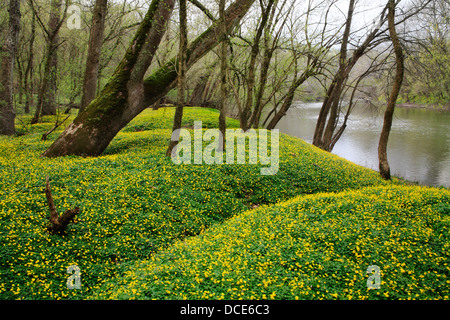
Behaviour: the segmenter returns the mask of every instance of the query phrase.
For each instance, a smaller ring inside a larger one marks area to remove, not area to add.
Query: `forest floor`
[[[59,128],[49,136],[47,141],[41,141],[42,134],[53,127],[54,117],[45,117],[42,123],[30,127],[18,122],[22,136],[0,138],[0,299],[329,299],[450,299],[450,189],[414,185],[396,178],[388,182],[380,178],[378,173],[316,148],[298,138],[280,134],[279,171],[274,175],[260,175],[261,164],[177,165],[164,155],[170,138],[174,108],[164,108],[158,111],[146,110],[119,133],[101,157],[94,158],[68,157],[49,159],[39,157],[64,128]],[[44,190],[48,175],[56,208],[60,213],[78,206],[81,210],[64,235],[48,234],[49,212]],[[195,121],[201,120],[204,128],[218,128],[218,111],[209,109],[185,108],[183,126],[190,129]],[[69,289],[67,283],[70,266],[77,266],[80,271],[81,289]],[[366,272],[375,268],[379,269],[379,289],[374,289],[368,280],[375,278]],[[227,119],[228,128],[238,128],[238,121]]]

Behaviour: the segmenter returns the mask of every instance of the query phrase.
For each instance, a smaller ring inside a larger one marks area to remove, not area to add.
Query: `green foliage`
[[[301,194],[359,188],[365,186],[388,184],[374,172],[317,149],[296,138],[282,135],[280,141],[280,169],[276,176],[260,176],[260,165],[176,165],[164,155],[170,138],[172,109],[156,111],[146,110],[118,134],[102,156],[96,158],[68,157],[51,159],[39,157],[64,128],[59,128],[45,141],[40,140],[42,134],[54,125],[53,117],[44,118],[46,122],[33,127],[27,134],[16,138],[0,137],[0,229],[2,233],[0,240],[0,298],[5,299],[80,299],[97,294],[103,282],[121,276],[128,267],[138,261],[144,261],[163,249],[170,247],[175,241],[199,234],[205,230],[253,207],[273,204]],[[59,214],[78,205],[82,209],[74,224],[69,225],[66,236],[49,235],[46,230],[49,214],[44,191],[45,176],[49,176],[54,200]],[[185,120],[188,125],[194,120],[202,120],[205,126],[217,126],[218,114],[216,110],[185,108]],[[69,265],[77,265],[81,270],[82,290],[69,290],[66,286]],[[156,123],[151,130],[136,132],[136,128],[149,128],[151,123]],[[237,126],[237,122],[229,120],[231,125]]]
[[[167,108],[162,108],[155,112],[147,110],[143,112],[140,116],[132,120],[123,130],[123,132],[131,132],[158,129],[167,129],[172,128],[175,111],[175,107],[165,107]],[[184,109],[185,111],[183,117],[182,127],[187,128],[192,128],[194,125],[194,121],[202,121],[203,128],[218,128],[218,122],[219,110],[208,109],[197,107],[189,107]],[[239,128],[239,121],[227,117],[227,128]]]
[[[142,261],[130,266],[123,277],[109,281],[93,294],[92,298],[130,299],[347,299],[450,299],[450,267],[448,253],[450,246],[450,191],[429,188],[398,186],[378,186],[336,194],[320,194],[300,197],[272,206],[267,206],[240,214],[220,225],[209,229],[197,237],[175,243],[172,247],[158,253],[148,261]],[[380,268],[380,289],[368,289],[368,267],[374,265]]]

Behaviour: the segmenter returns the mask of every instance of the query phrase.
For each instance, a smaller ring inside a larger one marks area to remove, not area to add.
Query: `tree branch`
[[[189,0],[189,2],[190,2],[202,11],[208,18],[214,22],[217,20],[205,6],[198,1],[196,0]]]

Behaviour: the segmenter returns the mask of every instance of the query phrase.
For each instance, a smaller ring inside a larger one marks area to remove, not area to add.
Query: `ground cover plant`
[[[259,165],[176,165],[164,155],[170,136],[170,126],[174,108],[158,111],[147,110],[120,133],[102,156],[97,158],[65,157],[53,159],[43,158],[39,156],[63,128],[58,129],[48,137],[48,141],[41,141],[41,135],[53,126],[54,118],[49,117],[20,137],[12,138],[2,137],[0,141],[0,185],[0,228],[2,232],[0,247],[0,296],[4,299],[27,299],[84,298],[106,280],[120,276],[125,265],[130,262],[148,259],[161,249],[169,247],[175,240],[197,235],[207,228],[254,207],[276,203],[294,196],[322,191],[337,191],[385,183],[376,173],[314,148],[298,139],[281,135],[279,174],[261,177]],[[49,177],[56,208],[60,213],[77,206],[82,210],[63,236],[47,234],[49,213],[44,192],[45,176]],[[184,127],[191,127],[193,120],[202,120],[205,127],[216,127],[218,111],[187,107]],[[75,264],[81,269],[82,290],[69,290],[66,285],[67,267]],[[229,119],[229,127],[238,127],[238,123]]]
[[[325,193],[298,197],[276,205],[266,206],[240,214],[220,225],[209,229],[197,237],[178,242],[168,249],[153,256],[151,260],[135,264],[119,279],[112,280],[94,294],[92,298],[135,299],[379,299],[449,299],[450,289],[450,191],[413,186],[378,186],[335,194]],[[377,266],[380,271],[380,286],[377,290],[367,284],[369,277],[367,270],[369,266]]]

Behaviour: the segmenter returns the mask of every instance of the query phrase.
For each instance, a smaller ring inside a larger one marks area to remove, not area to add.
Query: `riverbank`
[[[436,111],[441,111],[450,112],[450,103],[446,104],[447,105],[431,104],[426,104],[408,103],[400,103],[396,105],[397,108],[412,109],[426,109]]]
[[[416,181],[423,185],[450,187],[450,155],[448,151],[450,147],[450,131],[448,130],[450,121],[450,112],[437,111],[433,109],[405,108],[396,108],[388,145],[388,157],[391,170],[391,174],[402,177],[411,181]],[[378,146],[380,131],[383,125],[383,111],[373,109],[368,105],[361,104],[356,106],[350,117],[346,130],[333,149],[333,153],[365,167],[377,170],[379,165],[378,154]],[[321,103],[299,103],[294,107],[290,109],[286,117],[282,118],[276,128],[282,132],[299,138],[311,143],[320,109]]]

